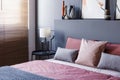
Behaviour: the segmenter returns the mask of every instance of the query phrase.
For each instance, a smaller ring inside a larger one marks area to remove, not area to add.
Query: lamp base
[[[49,49],[49,41],[45,41],[47,42],[41,42],[41,50],[46,51],[50,50]]]

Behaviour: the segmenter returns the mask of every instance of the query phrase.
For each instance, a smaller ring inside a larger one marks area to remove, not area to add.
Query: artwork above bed
[[[82,0],[82,18],[85,19],[104,19],[105,18],[104,14],[105,16],[105,4],[106,0]]]
[[[116,7],[116,19],[120,19],[120,0],[117,0]]]

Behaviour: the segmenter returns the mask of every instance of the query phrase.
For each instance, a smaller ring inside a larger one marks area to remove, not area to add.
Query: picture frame
[[[119,20],[120,20],[120,0],[117,0],[116,5],[116,19]]]
[[[82,0],[82,19],[105,19],[105,12],[106,0]]]

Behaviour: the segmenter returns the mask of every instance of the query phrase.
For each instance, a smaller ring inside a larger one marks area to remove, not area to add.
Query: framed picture
[[[117,0],[116,7],[116,19],[120,19],[120,0]]]
[[[106,0],[82,0],[82,18],[85,19],[105,19],[105,15],[104,17],[105,13],[105,6]]]

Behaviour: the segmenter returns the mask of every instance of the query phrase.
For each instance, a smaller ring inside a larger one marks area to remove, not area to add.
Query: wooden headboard
[[[105,40],[109,42],[116,43],[120,43],[120,20],[55,20],[54,24],[55,28],[54,26],[55,32],[55,45],[56,49],[59,45],[59,47],[64,47],[66,43],[67,37],[71,37],[80,39],[82,38],[94,40]]]

